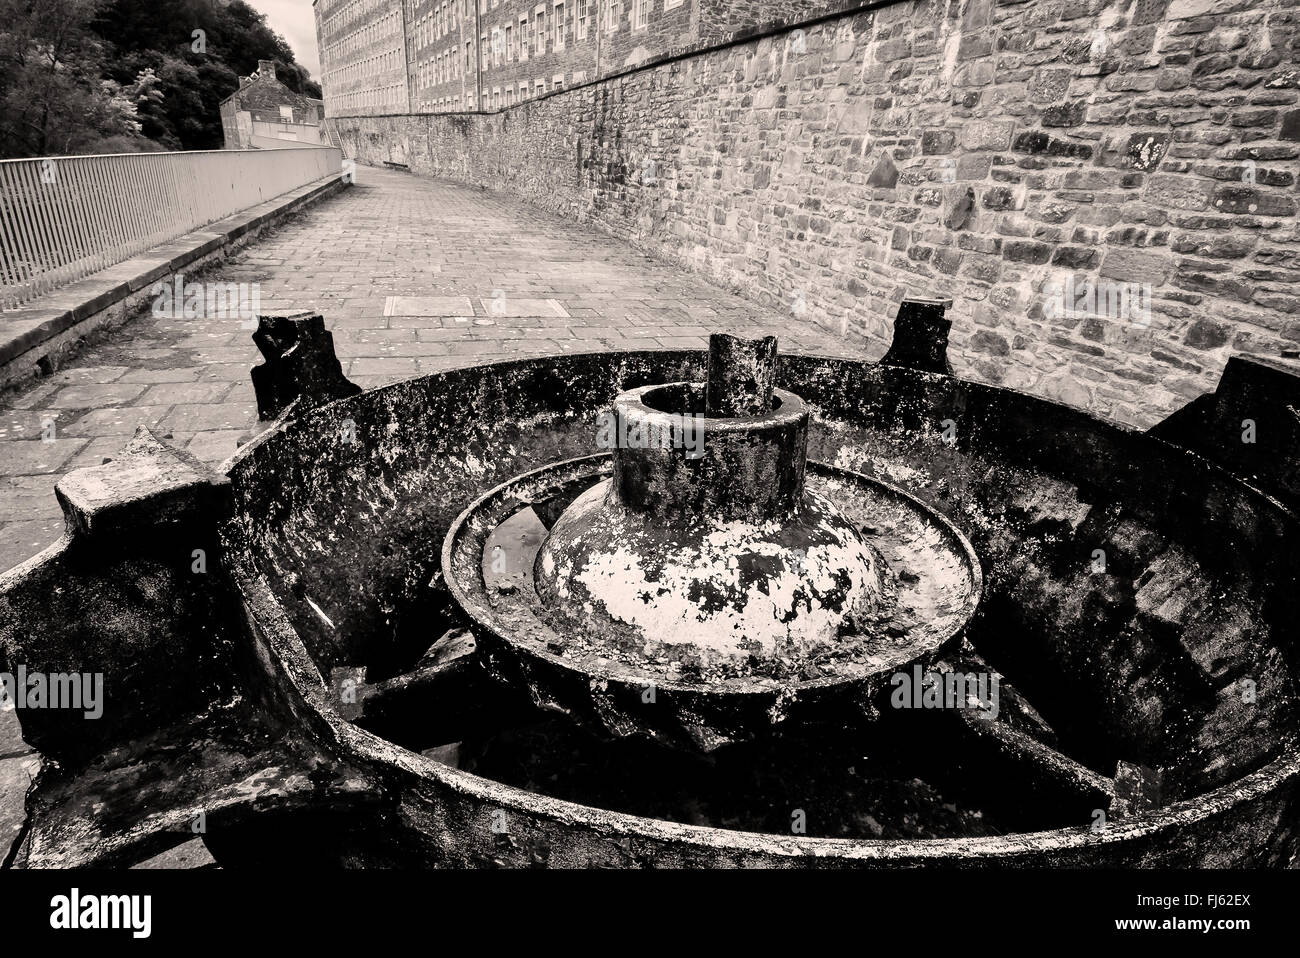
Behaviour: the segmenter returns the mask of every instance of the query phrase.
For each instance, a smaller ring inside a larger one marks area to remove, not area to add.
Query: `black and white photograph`
[[[346,945],[341,933],[470,924],[532,940],[666,935],[685,916],[764,938],[774,926],[864,934],[932,923],[998,940],[1188,942],[1229,948],[1300,928],[1300,384],[1300,0],[0,0],[0,571],[0,905],[8,942]]]

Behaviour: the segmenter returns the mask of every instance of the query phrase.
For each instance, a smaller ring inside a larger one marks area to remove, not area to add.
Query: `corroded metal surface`
[[[1088,645],[1076,630],[1055,628],[1052,594],[1034,591],[1054,575],[1082,608],[1111,592],[1136,596],[1154,580],[1175,591],[1230,580],[1243,587],[1243,630],[1226,674],[1242,674],[1274,648],[1294,654],[1284,625],[1296,575],[1295,518],[1222,472],[1158,441],[1097,422],[1063,407],[943,377],[837,361],[788,356],[782,363],[782,386],[805,397],[815,411],[809,446],[812,457],[898,482],[955,521],[972,538],[987,574],[985,607],[970,635],[996,665],[1013,635],[1021,649],[1036,649],[1030,689],[1056,689],[1048,717],[1071,748],[1095,738],[1094,768],[1140,737],[1147,715],[1120,703],[1138,701],[1165,665],[1158,659],[1134,674],[1118,659],[1105,673],[1081,669],[1071,650]],[[1198,782],[1169,805],[1092,833],[1090,820],[1040,833],[910,844],[751,834],[653,821],[550,799],[421,758],[339,723],[341,740],[411,776],[399,817],[412,853],[455,863],[662,864],[892,863],[933,861],[1028,864],[1285,863],[1294,852],[1295,755],[1289,743],[1293,692],[1279,685],[1271,704],[1250,715],[1217,706],[1193,687],[1162,682],[1155,688],[1185,715],[1184,736],[1142,747],[1148,764],[1182,768],[1181,779]],[[622,390],[641,383],[699,379],[702,353],[566,357],[476,369],[472,389],[456,374],[399,384],[340,407],[327,407],[281,436],[251,450],[234,472],[260,481],[236,484],[239,521],[267,584],[291,570],[327,611],[356,616],[328,598],[336,589],[292,553],[319,537],[348,542],[388,538],[394,524],[422,515],[425,544],[438,538],[437,508],[467,500],[544,458],[554,460],[588,449],[596,415]],[[294,591],[276,585],[275,620],[302,662],[335,660],[335,641]],[[434,573],[432,561],[412,575],[407,554],[370,561],[371,580],[390,590],[386,604],[400,616]],[[347,501],[379,480],[392,490],[391,507],[376,513],[317,514],[274,505],[286,494],[305,503],[321,495]],[[344,415],[366,425],[374,453],[349,460],[328,439]],[[1103,605],[1141,649],[1140,632],[1161,626],[1133,603]],[[1091,538],[1073,531],[1092,527],[1113,550],[1110,576],[1088,578]],[[428,457],[426,416],[397,416],[399,408],[448,416],[442,459]],[[1221,610],[1196,604],[1170,604],[1161,615],[1178,614],[1189,633],[1208,627]],[[494,812],[509,821],[509,837],[484,844]],[[1146,538],[1139,552],[1117,537],[1126,522]],[[1263,548],[1225,553],[1221,546],[1244,535]],[[488,428],[501,455],[489,463],[479,457]],[[1160,572],[1162,555],[1182,562],[1182,578]],[[313,491],[294,492],[275,477],[302,478]],[[1235,504],[1206,515],[1206,500]],[[260,517],[268,506],[282,519],[273,526]],[[407,493],[383,477],[408,476]],[[443,405],[450,395],[472,396],[468,404]],[[954,440],[945,435],[945,419],[959,424]],[[519,417],[530,425],[527,433],[509,428]],[[1210,748],[1187,747],[1198,735]]]
[[[706,751],[752,737],[814,704],[866,702],[891,671],[956,640],[978,602],[978,563],[962,535],[908,496],[851,473],[820,466],[816,491],[805,487],[809,409],[795,393],[774,389],[776,340],[752,342],[717,334],[710,341],[707,384],[680,382],[629,390],[615,398],[610,412],[613,477],[606,479],[590,463],[586,488],[578,488],[583,462],[528,473],[476,501],[454,524],[444,549],[443,576],[459,603],[502,644],[544,660],[523,681],[535,699],[619,735],[644,734]],[[514,503],[558,517],[527,549],[511,542],[529,537]]]
[[[1236,356],[1229,359],[1214,393],[1200,397],[1149,430],[1151,434],[1174,444],[1194,450],[1279,498],[1295,509],[1300,506],[1300,381],[1295,366],[1254,357]]]
[[[865,540],[831,501],[808,490],[797,514],[785,522],[718,519],[705,513],[691,523],[668,527],[615,502],[613,482],[600,482],[576,499],[551,531],[538,556],[537,578],[541,600],[569,628],[599,635],[610,655],[664,661],[705,683],[736,674],[774,677],[797,671],[819,655],[831,655],[871,631],[876,618],[888,615],[893,597],[886,587],[887,568],[875,546]]]
[[[880,361],[881,365],[902,367],[922,372],[952,375],[952,368],[947,356],[948,338],[952,322],[945,317],[946,310],[952,306],[951,300],[936,300],[911,298],[901,303],[894,327],[894,338],[889,349]]]
[[[253,369],[252,378],[257,398],[259,418],[265,421],[277,419],[296,399],[309,408],[334,399],[344,398],[360,393],[360,388],[346,379],[334,350],[332,334],[325,329],[323,316],[304,312],[290,315],[262,315],[253,338],[264,358],[264,364]]]
[[[957,641],[977,606],[981,583],[977,560],[959,532],[938,522],[910,497],[887,485],[826,466],[812,466],[814,493],[821,502],[833,497],[846,511],[849,529],[870,519],[874,537],[889,558],[877,567],[888,600],[857,634],[839,634],[820,642],[763,649],[710,649],[706,643],[708,621],[694,623],[680,647],[648,640],[645,632],[596,627],[579,612],[560,617],[545,602],[544,548],[539,540],[500,563],[491,546],[523,503],[545,502],[553,494],[580,498],[607,490],[608,461],[598,455],[535,471],[489,492],[454,523],[443,550],[443,573],[460,603],[474,619],[492,669],[506,684],[523,688],[538,702],[619,735],[649,734],[669,743],[710,750],[784,723],[799,724],[838,709],[850,715],[879,691],[890,673],[919,658],[931,658]],[[785,601],[777,581],[764,606],[751,611],[757,622],[750,635],[764,634],[774,603]]]
[[[758,339],[747,339],[723,333],[715,333],[710,336],[704,411],[711,418],[764,416],[771,411],[776,374],[778,346],[776,337],[769,336]]]
[[[702,684],[743,675],[778,676],[799,670],[801,662],[831,651],[845,626],[866,626],[885,604],[885,567],[879,555],[829,501],[804,489],[807,410],[798,398],[782,391],[776,409],[761,415],[727,418],[700,415],[688,398],[702,389],[684,383],[629,391],[614,401],[613,415],[630,429],[613,450],[613,477],[586,490],[569,504],[546,538],[537,557],[537,593],[564,635],[587,635],[609,655],[619,660],[658,661]],[[687,416],[694,425],[699,446],[655,439],[671,433],[674,422]]]
[[[784,390],[775,392],[773,409],[763,414],[724,418],[702,415],[702,384],[682,382],[630,390],[614,399],[610,420],[619,429],[612,443],[614,459],[613,494],[622,507],[664,524],[677,525],[706,514],[727,521],[784,521],[795,515],[802,505],[809,411],[800,398]]]
[[[328,861],[381,864],[615,866],[896,865],[1289,865],[1297,856],[1296,621],[1300,611],[1300,529],[1293,513],[1196,453],[1023,395],[906,369],[808,357],[784,357],[777,386],[802,396],[811,409],[810,458],[898,485],[944,515],[970,539],[984,569],[984,602],[966,634],[970,647],[1038,708],[1005,712],[1008,729],[971,726],[963,713],[890,717],[890,726],[933,746],[908,752],[966,800],[979,791],[1005,833],[941,832],[927,839],[814,836],[725,828],[723,818],[672,820],[567,800],[541,784],[496,780],[430,757],[485,730],[534,720],[535,704],[492,681],[489,658],[422,700],[426,742],[403,739],[410,726],[380,728],[392,741],[346,718],[328,676],[337,668],[363,668],[370,685],[410,672],[448,628],[466,625],[438,577],[442,537],[466,504],[528,469],[587,453],[600,413],[626,388],[703,378],[704,354],[659,352],[556,357],[461,370],[407,382],[326,405],[276,425],[228,464],[231,505],[208,523],[210,574],[194,582],[165,537],[126,539],[116,560],[69,540],[4,578],[0,613],[5,657],[71,668],[117,657],[128,711],[108,713],[98,741],[78,755],[72,734],[50,727],[48,747],[66,756],[61,781],[43,776],[29,801],[28,838],[15,863],[119,861],[192,811],[216,802],[229,764],[217,759],[177,801],[167,827],[119,803],[112,820],[83,809],[94,830],[59,824],[77,809],[78,780],[109,744],[165,776],[175,751],[138,749],[163,729],[182,735],[238,697],[258,704],[267,732],[242,747],[279,741],[263,767],[277,768],[236,803],[248,811],[209,844],[228,862],[315,851]],[[1161,780],[1157,806],[1123,808],[1097,831],[1088,806],[1109,800],[1127,767],[1147,768]],[[143,615],[153,624],[106,642],[102,625]],[[71,574],[89,587],[50,603]],[[316,808],[346,812],[317,830]],[[258,795],[284,813],[261,820]],[[155,588],[134,588],[147,568]],[[221,614],[238,602],[242,620]],[[104,611],[112,595],[123,615]],[[327,756],[329,775],[310,756]],[[1259,693],[1246,702],[1243,680]]]

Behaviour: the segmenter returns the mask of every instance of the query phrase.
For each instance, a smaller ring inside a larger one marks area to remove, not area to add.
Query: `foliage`
[[[0,0],[0,157],[99,152],[106,142],[135,149],[216,149],[223,145],[219,103],[239,88],[239,77],[253,74],[260,60],[276,61],[278,77],[293,91],[319,98],[321,89],[295,60],[289,45],[266,24],[265,17],[241,0]]]
[[[140,126],[129,91],[114,83],[105,83],[103,68],[105,53],[103,42],[85,28],[105,0],[0,0],[0,22],[5,26],[0,35],[0,154],[6,157],[63,154],[84,151],[91,144],[107,136],[139,137]]]

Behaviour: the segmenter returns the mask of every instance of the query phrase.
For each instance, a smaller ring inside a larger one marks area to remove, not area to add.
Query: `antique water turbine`
[[[266,319],[256,337],[267,361],[253,373],[267,427],[216,474],[143,431],[116,461],[64,477],[58,490],[69,524],[63,541],[0,579],[0,667],[105,673],[106,714],[23,713],[24,735],[45,757],[11,866],[126,865],[191,837],[201,815],[206,843],[221,864],[675,866],[824,865],[1293,865],[1297,851],[1296,622],[1300,606],[1298,379],[1283,367],[1234,358],[1218,390],[1143,434],[1025,394],[955,379],[948,366],[942,302],[907,301],[881,363],[775,354],[775,342],[715,337],[711,351],[622,352],[523,360],[447,372],[361,393],[344,379],[319,316]],[[963,689],[977,675],[998,696],[933,702],[912,684]],[[1241,420],[1257,424],[1258,443],[1240,443]]]

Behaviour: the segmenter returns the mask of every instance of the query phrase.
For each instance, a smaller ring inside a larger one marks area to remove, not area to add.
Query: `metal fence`
[[[341,171],[342,152],[333,147],[274,150],[236,150],[56,157],[0,161],[0,308],[11,308],[194,230]]]

